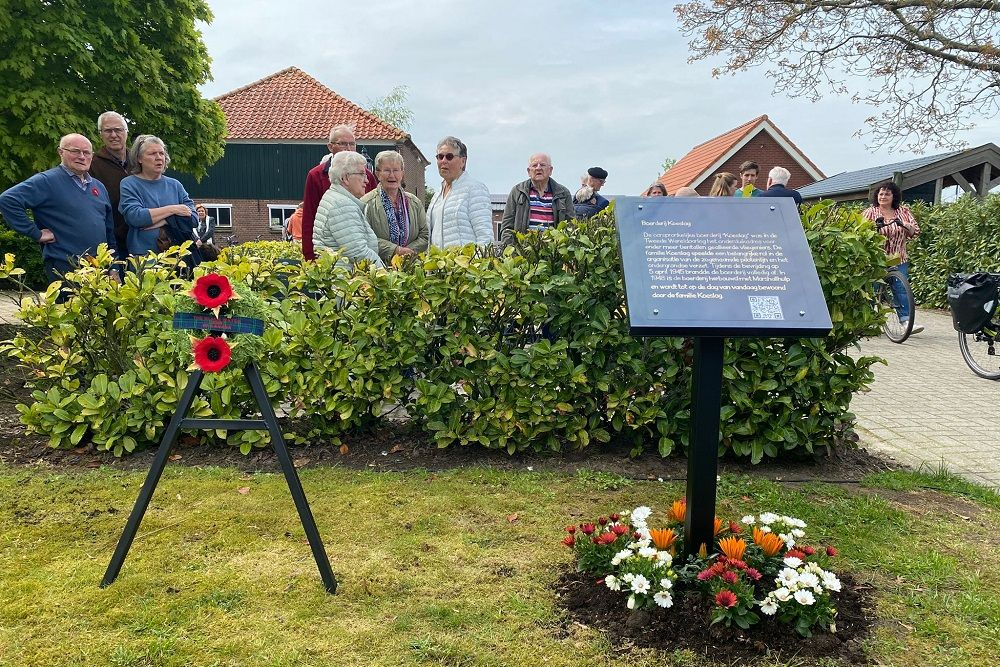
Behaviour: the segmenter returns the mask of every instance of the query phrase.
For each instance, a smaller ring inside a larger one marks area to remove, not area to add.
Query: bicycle
[[[956,275],[949,278],[949,301],[958,335],[959,348],[964,360],[974,374],[985,379],[1000,380],[1000,309],[997,304],[1000,290],[1000,274],[977,274],[980,278],[977,294],[969,295],[967,303],[962,303],[962,298],[954,299],[951,291],[967,281],[969,275]]]
[[[884,317],[882,324],[882,331],[892,342],[903,343],[912,333],[914,322],[914,302],[911,288],[905,276],[898,269],[890,269],[884,278],[875,284],[875,298],[874,305],[878,313]],[[904,310],[903,304],[909,316],[906,320],[900,320],[900,311]]]

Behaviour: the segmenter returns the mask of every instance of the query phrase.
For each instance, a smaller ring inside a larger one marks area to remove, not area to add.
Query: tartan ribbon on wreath
[[[264,353],[263,335],[266,310],[264,300],[240,284],[232,285],[225,275],[210,273],[196,279],[190,291],[178,297],[177,310],[173,318],[173,326],[181,355],[192,354],[194,366],[205,372],[220,372],[232,364],[241,368]],[[191,330],[208,331],[207,335],[201,338],[184,333]],[[199,308],[209,312],[182,312]]]

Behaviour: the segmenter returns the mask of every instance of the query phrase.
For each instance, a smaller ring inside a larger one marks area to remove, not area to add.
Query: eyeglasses
[[[59,147],[60,150],[65,151],[77,156],[90,157],[93,155],[93,151],[89,150],[70,147]]]
[[[529,164],[529,168],[546,168],[550,166],[549,164],[540,162],[537,162],[530,165]]]
[[[102,133],[113,134],[113,135],[126,134],[126,130],[123,128],[103,128],[101,131]]]
[[[350,172],[346,173],[346,176],[366,176],[368,175],[364,172]]]
[[[438,161],[442,161],[444,160],[451,161],[457,157],[463,157],[450,152],[448,153],[439,153],[435,156]]]
[[[332,142],[333,144],[344,148],[357,145],[355,141],[338,141],[336,142]]]

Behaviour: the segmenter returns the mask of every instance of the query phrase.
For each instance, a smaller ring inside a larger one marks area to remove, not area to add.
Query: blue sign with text
[[[825,336],[833,327],[795,202],[788,198],[618,197],[615,203],[631,334],[642,336],[800,337]]]

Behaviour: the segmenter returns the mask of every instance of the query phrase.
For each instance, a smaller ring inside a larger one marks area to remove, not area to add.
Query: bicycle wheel
[[[912,292],[908,282],[899,271],[890,271],[883,280],[876,285],[876,303],[884,317],[882,329],[885,334],[892,342],[902,343],[911,335],[914,319],[914,313]],[[908,306],[909,318],[905,321],[900,321],[898,310],[901,304],[897,301],[896,290],[900,291]]]
[[[959,347],[965,362],[975,374],[983,378],[994,380],[1000,380],[1000,323],[995,322],[975,334],[959,333]]]

